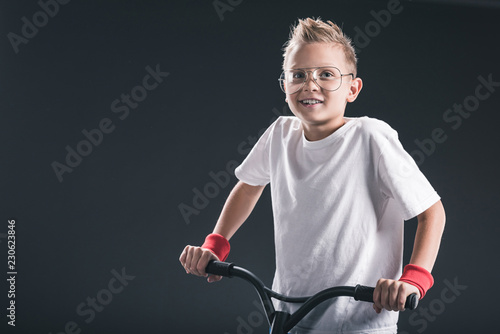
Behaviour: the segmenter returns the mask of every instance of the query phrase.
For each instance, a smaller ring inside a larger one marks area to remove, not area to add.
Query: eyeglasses
[[[350,76],[354,79],[354,73],[342,74],[339,69],[335,67],[328,66],[324,67],[311,68],[311,70],[307,70],[308,68],[286,70],[281,73],[279,80],[280,86],[282,91],[289,94],[294,94],[300,90],[308,80],[308,74],[312,72],[312,77],[314,81],[319,87],[328,91],[336,91],[341,85],[343,76]]]

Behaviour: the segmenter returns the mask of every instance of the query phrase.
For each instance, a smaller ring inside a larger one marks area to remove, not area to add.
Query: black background
[[[234,1],[220,17],[211,1],[72,1],[59,7],[59,12],[15,51],[7,34],[21,34],[24,16],[30,21],[41,8],[37,1],[1,1],[0,20],[1,168],[0,257],[1,261],[0,332],[25,333],[61,333],[72,320],[83,333],[267,333],[258,309],[252,302],[258,299],[248,284],[231,278],[210,286],[202,279],[185,274],[177,259],[186,244],[199,245],[212,229],[236,177],[214,189],[206,207],[184,220],[178,205],[193,206],[193,197],[213,181],[210,172],[221,174],[230,161],[243,161],[242,147],[249,148],[253,139],[280,113],[289,112],[277,82],[281,67],[283,43],[287,40],[290,26],[299,18],[320,16],[338,23],[353,38],[375,20],[373,14],[387,8],[387,1]],[[442,118],[446,110],[474,95],[480,76],[500,82],[498,34],[500,27],[499,2],[401,1],[402,12],[392,15],[390,23],[373,32],[368,44],[356,44],[360,50],[358,73],[365,85],[357,101],[347,107],[346,116],[368,116],[382,119],[396,129],[405,148],[416,156],[416,140],[425,141],[437,127],[442,129],[447,137],[419,162],[422,170],[442,197],[447,214],[447,225],[433,274],[436,282],[417,311],[403,313],[398,324],[402,333],[460,333],[498,330],[495,286],[498,281],[498,157],[499,87],[455,129]],[[270,197],[268,187],[248,221],[232,239],[230,260],[251,270],[270,286],[274,272],[274,249]],[[67,144],[74,149],[85,138],[81,131],[94,129],[107,117],[115,127],[70,173],[65,173],[60,183],[51,165],[54,161],[65,163]],[[142,83],[148,67],[157,67],[170,74],[123,120],[111,108],[111,103]],[[78,305],[106,290],[115,270],[123,270],[134,278],[89,322],[76,311]],[[7,325],[7,225],[13,217],[16,222],[16,328]],[[405,263],[409,259],[416,220],[407,221]],[[447,282],[463,286],[456,294],[447,289]],[[253,323],[246,332],[239,326],[241,321]]]

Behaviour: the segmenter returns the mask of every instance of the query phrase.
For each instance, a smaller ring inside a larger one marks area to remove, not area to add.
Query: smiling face
[[[300,90],[292,94],[286,93],[287,101],[290,108],[294,115],[299,118],[302,122],[306,137],[310,140],[315,140],[323,138],[332,133],[345,123],[344,118],[345,109],[347,102],[353,102],[361,90],[362,82],[360,78],[353,79],[350,75],[342,76],[342,83],[338,89],[334,91],[329,91],[322,88],[312,79],[312,74],[310,71],[308,78]],[[307,69],[311,71],[315,68],[319,67],[332,66],[336,67],[344,74],[351,73],[350,68],[346,62],[343,50],[338,44],[328,43],[303,43],[296,46],[289,54],[287,58],[286,69]]]

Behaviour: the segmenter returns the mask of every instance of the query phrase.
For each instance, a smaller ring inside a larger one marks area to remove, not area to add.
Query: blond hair
[[[308,18],[304,19],[299,19],[298,23],[290,30],[289,40],[284,44],[283,51],[283,69],[285,69],[287,58],[292,49],[301,43],[338,43],[341,47],[344,53],[345,58],[350,70],[356,78],[357,70],[357,60],[354,48],[349,37],[345,35],[339,26],[329,20],[325,23],[319,16],[317,19]]]

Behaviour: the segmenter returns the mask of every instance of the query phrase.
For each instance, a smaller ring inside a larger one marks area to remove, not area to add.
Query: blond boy
[[[376,286],[373,306],[347,298],[339,298],[322,304],[299,323],[292,333],[322,334],[327,333],[397,333],[398,312],[402,311],[407,296],[416,292],[421,299],[433,283],[431,272],[437,255],[445,222],[445,214],[440,198],[399,142],[396,131],[382,121],[367,117],[352,118],[344,116],[346,104],[355,101],[363,86],[361,78],[357,77],[357,59],[350,39],[333,22],[310,18],[297,22],[286,45],[280,82],[288,104],[295,117],[281,117],[268,128],[235,173],[239,181],[229,195],[215,228],[201,247],[186,246],[179,259],[187,273],[206,277],[205,268],[210,259],[225,260],[229,252],[229,240],[249,216],[266,185],[270,182],[275,227],[276,267],[273,290],[293,296],[311,295],[330,286],[363,284]],[[418,221],[413,253],[402,275],[403,235],[403,222],[417,215]],[[277,308],[292,312],[299,306],[277,303]],[[217,276],[208,276],[209,283],[221,279]]]

